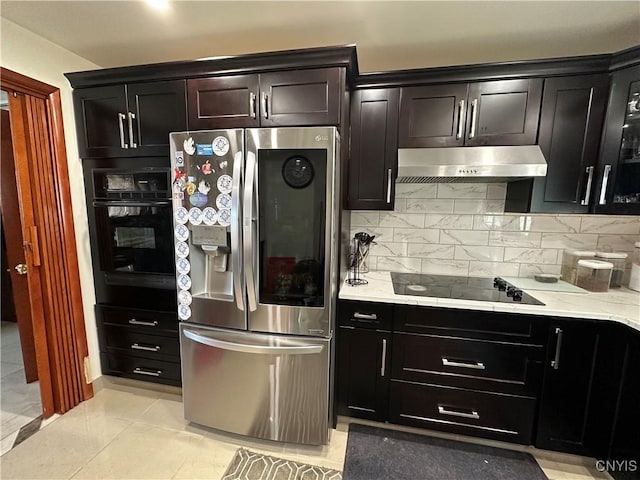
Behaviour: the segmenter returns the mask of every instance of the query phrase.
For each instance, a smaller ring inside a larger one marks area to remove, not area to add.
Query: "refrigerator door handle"
[[[243,248],[245,275],[247,288],[248,304],[249,311],[255,311],[257,308],[257,293],[255,277],[254,260],[254,233],[257,226],[255,218],[254,207],[255,175],[256,177],[257,160],[254,152],[248,151],[246,158],[246,181],[244,186],[243,213],[244,211],[243,226]]]
[[[241,280],[242,280],[242,259],[241,242],[242,218],[240,210],[241,204],[240,198],[241,186],[241,180],[243,165],[243,152],[240,151],[235,154],[234,158],[232,192],[232,205],[235,207],[231,209],[231,258],[233,274],[233,280],[234,294],[237,306],[239,310],[244,311],[244,298]]]
[[[323,352],[324,345],[307,345],[283,341],[281,346],[253,345],[226,341],[199,334],[190,330],[185,330],[182,331],[187,338],[198,343],[221,349],[254,354],[317,354]]]

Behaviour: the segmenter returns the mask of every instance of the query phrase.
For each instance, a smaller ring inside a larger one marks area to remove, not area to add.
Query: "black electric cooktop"
[[[472,277],[401,273],[391,272],[392,281],[395,294],[445,298],[508,303],[518,303],[532,305],[545,305],[540,301],[499,277]]]

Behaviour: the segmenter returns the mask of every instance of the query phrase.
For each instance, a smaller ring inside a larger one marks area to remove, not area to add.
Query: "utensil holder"
[[[354,238],[352,246],[352,253],[350,256],[350,266],[346,283],[352,286],[365,285],[369,282],[361,277],[361,273],[366,273],[361,270],[362,261],[361,254],[363,245],[358,239]],[[368,255],[368,245],[366,248],[366,252]]]

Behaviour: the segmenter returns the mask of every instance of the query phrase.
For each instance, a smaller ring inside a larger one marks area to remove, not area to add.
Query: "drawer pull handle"
[[[378,320],[377,319],[377,315],[375,313],[371,314],[367,314],[356,312],[352,316],[356,319]]]
[[[442,362],[443,366],[455,367],[459,367],[472,369],[485,370],[485,365],[481,362],[477,362],[469,363],[457,361],[452,361],[446,358],[442,357]]]
[[[147,370],[136,367],[133,371],[133,373],[143,375],[158,377],[162,375],[162,370],[158,370],[154,371]]]
[[[157,327],[158,323],[157,321],[148,321],[150,322],[145,321],[141,321],[134,318],[130,318],[128,323],[134,325]]]
[[[387,340],[383,338],[382,343],[382,348],[381,369],[381,377],[385,377],[386,364],[387,344]]]
[[[156,352],[160,351],[161,347],[157,345],[155,346],[149,346],[141,345],[137,343],[135,343],[131,345],[131,349],[149,351]]]
[[[475,419],[479,419],[480,417],[477,411],[471,409],[471,413],[461,412],[457,411],[449,410],[442,406],[438,405],[438,413],[443,415],[447,415],[466,418]]]
[[[555,334],[557,335],[556,342],[556,347],[554,359],[551,362],[551,367],[555,370],[559,370],[560,358],[561,350],[562,346],[563,330],[557,326],[555,329]]]

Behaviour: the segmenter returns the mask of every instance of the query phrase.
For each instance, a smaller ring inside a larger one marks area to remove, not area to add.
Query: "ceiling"
[[[143,1],[3,1],[0,6],[1,16],[103,67],[109,67],[331,45],[356,44],[361,72],[544,58],[614,52],[640,43],[640,1],[470,1],[289,1],[171,1],[166,11],[153,10]]]

